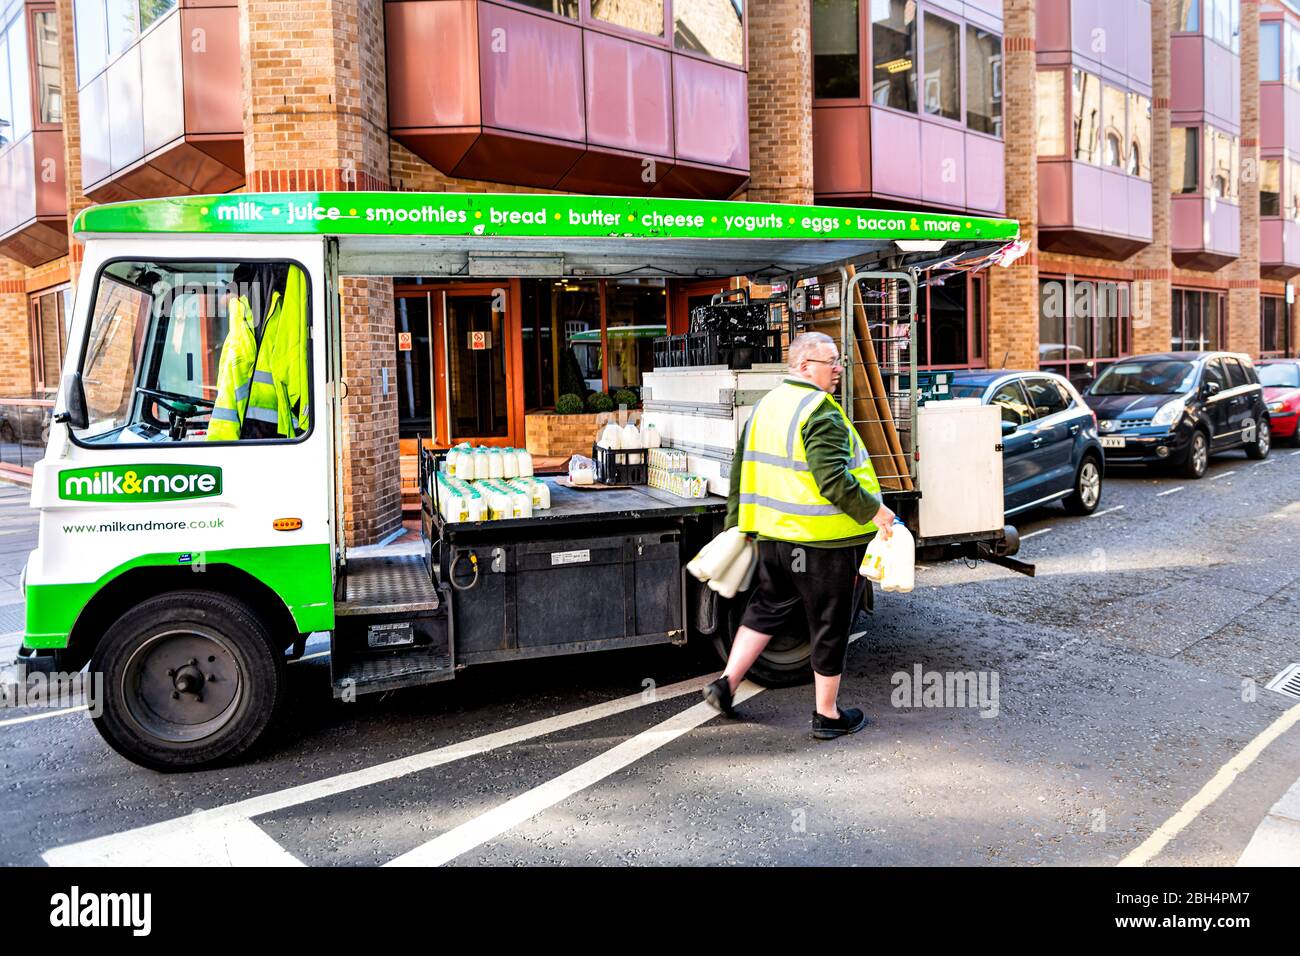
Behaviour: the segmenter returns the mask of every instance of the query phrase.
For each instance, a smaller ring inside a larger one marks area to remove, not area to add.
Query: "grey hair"
[[[810,357],[812,352],[819,346],[828,345],[835,347],[835,340],[827,334],[821,332],[812,331],[799,334],[791,342],[788,349],[788,367],[795,370],[805,358]]]

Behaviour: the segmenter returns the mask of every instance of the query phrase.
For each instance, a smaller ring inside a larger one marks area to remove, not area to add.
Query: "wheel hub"
[[[243,694],[238,661],[222,636],[213,631],[186,629],[157,634],[141,645],[126,664],[124,685],[126,710],[134,722],[151,735],[172,742],[195,741],[213,734],[233,718]]]

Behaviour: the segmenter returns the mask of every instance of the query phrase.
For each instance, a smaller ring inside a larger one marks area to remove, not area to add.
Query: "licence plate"
[[[1127,440],[1123,437],[1115,437],[1105,436],[1100,439],[1101,444],[1103,448],[1124,448]]]

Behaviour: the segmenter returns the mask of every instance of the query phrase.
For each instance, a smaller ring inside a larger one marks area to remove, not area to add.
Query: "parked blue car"
[[[975,370],[953,372],[951,391],[954,398],[978,398],[982,403],[999,406],[1002,417],[1005,514],[1010,515],[1061,500],[1069,513],[1086,516],[1096,510],[1101,499],[1105,459],[1099,438],[1096,417],[1072,384],[1064,376],[1038,371]]]

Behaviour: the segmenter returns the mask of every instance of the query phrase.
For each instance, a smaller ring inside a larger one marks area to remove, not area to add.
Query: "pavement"
[[[467,669],[452,682],[341,703],[330,699],[328,645],[316,641],[290,670],[288,719],[262,753],[236,767],[166,776],[133,766],[106,748],[82,712],[21,709],[0,716],[0,862],[15,864],[503,865],[656,864],[818,865],[1296,865],[1300,702],[1264,687],[1286,665],[1299,660],[1300,452],[1280,447],[1262,466],[1235,454],[1214,458],[1208,478],[1195,482],[1138,472],[1109,474],[1098,515],[1073,519],[1055,507],[1022,518],[1023,559],[1037,563],[1036,579],[962,561],[920,566],[912,594],[881,594],[868,630],[850,649],[842,696],[873,719],[864,732],[829,743],[809,740],[810,690],[746,687],[739,720],[723,720],[698,701],[699,688],[719,670],[708,649],[657,647]],[[929,675],[973,675],[973,699],[922,693]],[[20,498],[0,487],[0,542],[23,521]],[[8,535],[23,544],[0,558],[19,567],[33,531]]]

